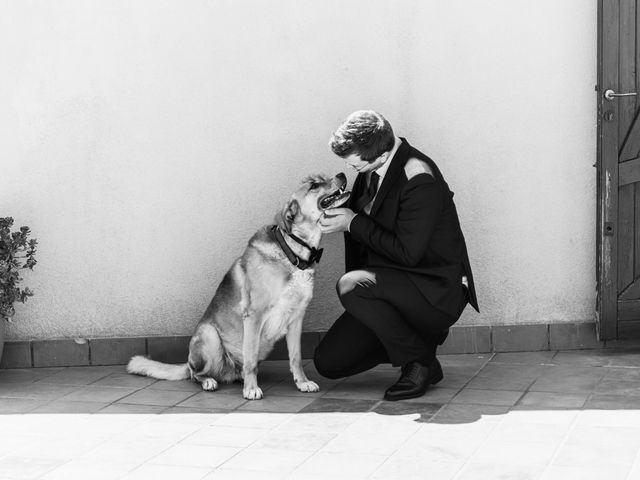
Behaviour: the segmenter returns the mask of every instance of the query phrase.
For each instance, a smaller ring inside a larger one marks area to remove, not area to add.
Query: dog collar
[[[308,244],[293,234],[286,234],[291,238],[298,243],[306,248],[311,252],[308,260],[305,260],[297,256],[292,250],[286,242],[282,233],[278,226],[274,225],[271,230],[276,240],[291,263],[299,269],[301,270],[305,270],[313,265],[313,263],[319,263],[324,249],[317,249],[308,245]]]

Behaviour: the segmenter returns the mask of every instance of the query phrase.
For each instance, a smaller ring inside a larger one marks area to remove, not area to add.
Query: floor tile
[[[28,399],[0,398],[0,415],[15,414],[26,413],[34,410],[48,403],[49,402],[39,401]]]
[[[44,383],[72,385],[89,385],[104,377],[108,376],[117,371],[123,371],[122,367],[114,366],[109,367],[69,367],[51,376],[48,376],[38,381]]]
[[[279,474],[286,474],[292,471],[308,458],[311,454],[311,452],[269,448],[257,448],[252,446],[243,450],[225,462],[221,467],[232,469],[241,469],[254,471],[258,475],[261,471],[278,473]]]
[[[24,384],[13,383],[5,385],[0,385],[0,398],[19,398],[45,401],[49,401],[61,398],[83,387],[66,385],[44,384],[34,383]]]
[[[539,352],[514,352],[496,353],[489,362],[492,364],[497,363],[501,363],[513,365],[530,365],[553,364],[553,358],[557,352],[553,351],[541,351]]]
[[[95,413],[103,409],[109,405],[108,403],[72,401],[56,400],[35,409],[31,413],[62,414],[72,414]]]
[[[553,363],[560,365],[593,366],[605,366],[610,364],[613,353],[611,350],[583,350],[581,351],[559,351],[553,358]]]
[[[522,442],[531,443],[541,443],[546,444],[559,445],[567,435],[571,427],[570,423],[548,423],[502,422],[496,426],[486,438],[486,442],[501,442],[517,444]]]
[[[381,455],[341,453],[330,453],[317,453],[309,458],[292,473],[292,477],[300,476],[308,474],[319,476],[326,478],[334,478],[340,476],[347,478],[359,479],[366,478],[381,466],[388,456]]]
[[[259,400],[248,401],[237,408],[238,411],[270,412],[285,413],[293,413],[298,412],[313,402],[316,398],[312,397],[294,397],[269,395]]]
[[[536,465],[509,465],[494,463],[486,464],[482,463],[468,462],[462,469],[455,478],[458,480],[480,480],[497,479],[520,480],[537,480],[543,472],[544,467]]]
[[[596,387],[603,378],[606,372],[603,368],[595,367],[560,366],[550,368],[541,375],[530,388],[531,391],[544,392],[563,392],[578,393],[594,391]]]
[[[411,431],[397,432],[390,433],[383,430],[376,432],[363,432],[359,429],[353,428],[350,430],[348,429],[338,434],[325,445],[324,445],[320,451],[326,453],[365,454],[371,454],[387,456],[392,454],[415,433]]]
[[[436,388],[443,388],[459,390],[469,384],[469,383],[474,377],[477,373],[452,373],[448,371],[444,371],[444,379],[438,383]]]
[[[415,421],[422,422],[428,422],[443,406],[442,404],[424,403],[413,402],[395,401],[391,402],[387,401],[382,401],[371,410],[376,414],[389,416],[404,415],[412,415],[416,417]]]
[[[397,480],[423,480],[427,478],[442,480],[449,480],[454,478],[458,471],[462,468],[463,462],[435,462],[428,458],[416,458],[409,461],[405,458],[392,456],[388,459],[374,472],[370,478],[374,479]]]
[[[109,405],[99,411],[100,414],[117,414],[121,415],[126,414],[158,414],[164,411],[167,407],[162,406],[140,405],[120,403],[115,403],[110,405]]]
[[[149,463],[151,465],[169,465],[208,468],[212,469],[221,465],[241,451],[241,449],[236,447],[220,447],[196,445],[185,445],[179,444],[171,447],[153,458]]]
[[[479,404],[486,405],[509,406],[515,405],[520,398],[524,395],[524,392],[503,390],[484,390],[468,388],[464,388],[451,400],[451,404]]]
[[[65,463],[65,460],[48,459],[40,458],[36,455],[24,456],[26,457],[10,456],[0,457],[0,478],[15,479],[35,479],[44,475]]]
[[[171,447],[171,443],[165,439],[158,440],[148,439],[144,442],[122,441],[123,436],[119,435],[120,440],[112,440],[104,443],[79,456],[78,459],[89,460],[97,462],[111,462],[115,464],[126,464],[132,469],[154,458]]]
[[[311,432],[339,433],[362,418],[363,413],[351,412],[311,412],[309,413],[299,413],[290,417],[280,424],[277,428],[282,431]]]
[[[631,368],[627,367],[607,367],[604,369],[605,373],[604,380],[619,380],[635,382],[640,382],[640,368],[635,367]]]
[[[561,446],[552,462],[552,466],[583,466],[587,465],[597,468],[605,468],[610,466],[631,468],[637,453],[637,449],[618,443],[611,445],[601,446],[570,444],[565,444]]]
[[[171,423],[163,422],[153,417],[150,421],[142,423],[121,433],[112,437],[116,441],[129,442],[133,443],[155,441],[159,443],[166,440],[170,444],[175,444],[187,438],[195,432],[202,428],[201,425],[175,422]]]
[[[190,397],[178,404],[178,406],[185,407],[216,409],[221,409],[225,410],[234,409],[245,403],[247,401],[239,395],[220,395],[217,391],[211,392],[202,391]]]
[[[199,429],[179,442],[184,445],[204,445],[234,447],[247,447],[255,442],[266,434],[265,429],[259,429],[232,427],[217,425],[213,425]]]
[[[124,373],[113,373],[92,383],[95,386],[107,386],[131,388],[145,388],[158,381],[152,378]]]
[[[303,413],[324,412],[367,412],[380,403],[378,400],[363,400],[355,399],[333,398],[317,398],[306,406],[299,412]]]
[[[632,349],[617,349],[610,353],[610,361],[608,365],[615,366],[640,367],[640,349],[636,348]]]
[[[589,394],[575,393],[543,392],[532,391],[525,394],[518,403],[520,406],[532,408],[581,408],[585,404]]]
[[[489,438],[485,441],[471,457],[469,462],[484,464],[524,466],[539,466],[541,470],[550,463],[562,439],[556,439],[556,442],[528,442],[526,437],[522,436],[520,441],[516,442],[505,440],[499,437]]]
[[[352,399],[375,400],[383,400],[384,391],[388,386],[373,384],[363,384],[359,383],[355,384],[350,384],[343,382],[338,384],[323,395],[323,398],[337,398]]]
[[[146,387],[147,389],[158,390],[166,390],[187,391],[197,393],[203,391],[201,386],[195,382],[190,380],[172,381],[162,380],[158,380]]]
[[[199,480],[206,476],[211,470],[206,467],[178,466],[166,465],[142,465],[122,477],[122,480],[151,480]]]
[[[398,449],[394,456],[411,460],[418,458],[425,461],[434,462],[464,463],[485,443],[487,438],[499,422],[475,422],[466,424],[425,424]]]
[[[491,359],[494,354],[459,354],[439,355],[438,358],[444,369],[445,368],[456,366],[470,366],[479,369],[485,366]]]
[[[596,386],[594,392],[597,394],[617,395],[626,396],[633,396],[640,397],[640,381],[619,380],[610,378],[603,378]]]
[[[116,464],[109,462],[81,459],[75,459],[52,470],[41,478],[44,480],[112,480],[120,478],[136,467],[135,465],[130,465],[123,463]]]
[[[490,363],[485,367],[468,383],[467,387],[486,390],[499,390],[524,391],[546,371],[550,367],[546,367],[533,365],[520,365],[494,364]]]
[[[543,424],[571,425],[576,419],[580,413],[580,409],[556,408],[537,408],[528,406],[516,405],[510,409],[509,414],[503,418],[503,423],[515,423],[520,424],[524,423]]]
[[[440,383],[436,386],[430,386],[422,397],[411,399],[403,400],[404,403],[412,403],[410,402],[424,403],[441,404],[448,403],[460,390],[457,388],[450,388],[442,387]]]
[[[295,415],[291,413],[273,413],[265,414],[257,412],[243,412],[235,410],[224,415],[219,416],[212,425],[219,425],[244,428],[251,428],[270,429],[278,427],[288,422]]]
[[[626,480],[629,468],[625,466],[615,466],[609,465],[605,467],[595,467],[591,465],[585,466],[566,466],[550,465],[545,470],[539,480],[568,480],[572,479],[581,480]],[[629,477],[630,480],[636,477]]]
[[[90,385],[76,390],[63,397],[65,400],[76,401],[92,401],[104,403],[114,402],[124,397],[129,395],[135,391],[134,389],[113,387],[92,386]]]
[[[17,369],[0,370],[0,384],[15,383],[22,383],[24,384],[34,382],[58,373],[64,368],[62,367],[56,367],[52,368],[39,368]]]
[[[192,392],[172,391],[164,390],[152,390],[145,389],[140,390],[120,399],[117,403],[165,406],[174,406],[182,402],[195,394]]]
[[[490,421],[500,421],[502,416],[506,415],[509,411],[509,407],[502,406],[488,405],[458,404],[447,404],[432,417],[431,422],[440,423],[449,423],[453,424],[474,422],[484,418]]]
[[[311,398],[311,397],[316,398],[323,396],[326,392],[322,389],[317,392],[303,392],[299,391],[293,381],[286,381],[286,380],[269,387],[265,391],[264,389],[265,396],[275,395],[284,396],[295,396]]]
[[[262,435],[257,438],[252,445],[257,448],[270,448],[286,450],[303,451],[308,451],[312,452],[317,451],[323,447],[336,436],[336,433],[329,433],[321,431],[305,431],[283,430],[275,429],[267,432],[263,431]]]

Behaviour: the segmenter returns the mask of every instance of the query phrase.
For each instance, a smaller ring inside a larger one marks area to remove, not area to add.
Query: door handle
[[[604,96],[607,100],[611,101],[616,97],[618,97],[637,96],[637,92],[625,93],[615,93],[615,91],[611,89],[609,89],[604,92]]]

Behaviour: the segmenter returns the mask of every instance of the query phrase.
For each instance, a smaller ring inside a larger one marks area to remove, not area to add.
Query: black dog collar
[[[301,270],[305,270],[315,263],[319,263],[324,249],[317,249],[308,245],[308,244],[293,234],[286,234],[291,238],[298,243],[306,248],[311,252],[308,260],[302,259],[295,254],[286,242],[281,231],[276,224],[271,229],[271,230],[276,240],[291,263]]]

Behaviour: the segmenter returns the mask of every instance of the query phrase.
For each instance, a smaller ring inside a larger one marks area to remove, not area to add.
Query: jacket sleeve
[[[400,202],[393,232],[384,228],[367,215],[359,214],[354,217],[350,226],[350,233],[353,239],[365,245],[377,253],[400,265],[409,267],[416,266],[424,256],[432,234],[442,211],[444,203],[443,190],[440,185],[430,175],[418,175],[407,182],[400,197]]]

